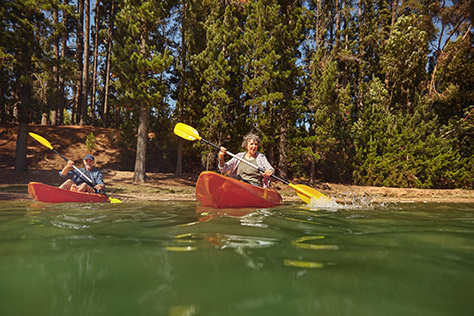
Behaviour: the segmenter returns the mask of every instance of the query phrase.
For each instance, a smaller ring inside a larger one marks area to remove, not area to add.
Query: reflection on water
[[[81,314],[100,315],[411,315],[473,315],[472,286],[474,282],[474,204],[376,204],[369,202],[301,205],[290,204],[268,209],[217,209],[203,208],[192,202],[139,202],[116,204],[66,204],[54,205],[23,202],[10,203],[0,201],[0,270],[3,276],[0,285],[0,315],[77,315]]]

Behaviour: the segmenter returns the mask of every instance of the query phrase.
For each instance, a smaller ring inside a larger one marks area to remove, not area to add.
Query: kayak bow
[[[196,198],[202,206],[218,208],[265,208],[277,206],[282,203],[282,198],[280,194],[274,190],[255,186],[211,171],[205,171],[200,174],[196,184]]]
[[[79,202],[110,202],[109,197],[100,194],[72,191],[62,189],[44,184],[36,182],[30,182],[28,185],[28,192],[33,199],[37,201],[49,203]]]

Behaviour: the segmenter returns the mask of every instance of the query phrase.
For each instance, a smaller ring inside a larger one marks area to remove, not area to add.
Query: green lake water
[[[194,202],[131,202],[120,204],[51,204],[0,201],[0,315],[232,315],[467,315],[474,316],[474,204],[381,204],[314,206],[287,204],[272,209],[239,211],[202,209]]]

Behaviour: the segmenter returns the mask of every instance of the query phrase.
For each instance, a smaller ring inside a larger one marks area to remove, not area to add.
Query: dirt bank
[[[96,139],[95,146],[91,151],[96,157],[97,165],[104,173],[109,195],[125,201],[142,200],[184,200],[191,201],[195,200],[194,187],[198,174],[186,174],[179,178],[170,173],[147,173],[148,183],[139,185],[133,184],[133,171],[119,171],[119,151],[115,144],[118,133],[113,129],[96,128],[89,126],[51,126],[31,125],[29,130],[44,136],[52,143],[54,148],[70,159],[80,163],[83,156],[87,151],[85,140],[92,131]],[[27,193],[27,183],[35,181],[57,186],[62,180],[57,173],[64,166],[64,161],[56,154],[33,139],[28,139],[28,157],[29,171],[22,174],[15,173],[13,169],[16,141],[16,125],[2,125],[0,129],[0,200],[25,200],[30,199]],[[398,188],[349,186],[339,184],[321,183],[312,186],[317,190],[341,202],[357,201],[362,199],[372,202],[435,202],[474,203],[474,190],[429,190]],[[293,189],[281,183],[273,182],[273,186],[278,190],[283,197],[285,202],[301,202]]]
[[[153,201],[166,200],[195,201],[194,188],[197,175],[185,175],[179,178],[169,173],[148,173],[148,183],[138,185],[133,183],[133,172],[123,171],[105,170],[105,179],[108,186],[108,192],[110,196],[126,201],[146,200]],[[317,190],[335,199],[339,202],[349,203],[362,200],[375,203],[386,202],[438,202],[461,203],[474,203],[474,191],[460,190],[431,190],[352,186],[326,183],[312,186]],[[27,193],[27,184],[32,181],[37,181],[56,186],[60,184],[62,180],[58,174],[58,170],[32,169],[23,174],[16,174],[13,169],[2,169],[0,173],[0,200],[26,200],[30,199]],[[292,188],[280,183],[273,183],[275,187],[283,197],[285,202],[301,202]]]

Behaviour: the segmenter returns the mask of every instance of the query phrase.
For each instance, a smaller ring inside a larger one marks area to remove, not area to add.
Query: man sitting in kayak
[[[105,186],[103,179],[103,175],[100,170],[94,167],[95,159],[92,155],[88,154],[83,158],[84,168],[78,168],[82,173],[92,181],[93,187],[92,187],[86,182],[89,182],[82,174],[73,168],[74,162],[69,160],[63,170],[59,172],[60,176],[67,179],[59,188],[69,190],[73,190],[81,192],[97,193],[104,190]]]
[[[236,154],[237,157],[247,161],[265,170],[263,174],[255,168],[245,163],[241,163],[240,159],[233,158],[226,163],[224,163],[224,158],[226,150],[226,147],[221,147],[218,156],[218,168],[221,173],[254,185],[266,188],[269,188],[270,178],[274,172],[274,168],[270,164],[265,156],[257,151],[260,143],[260,139],[257,134],[249,133],[243,138],[242,146],[247,151]]]

